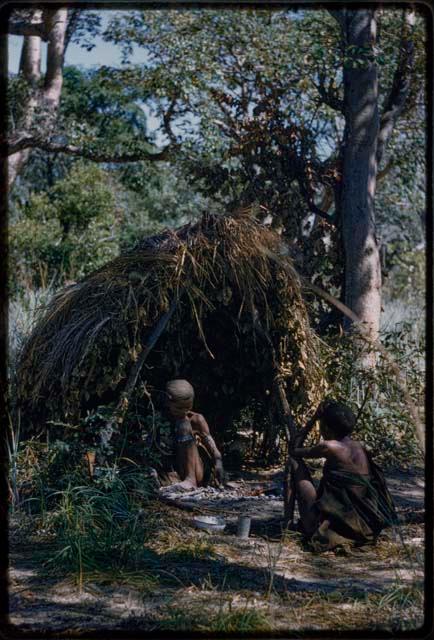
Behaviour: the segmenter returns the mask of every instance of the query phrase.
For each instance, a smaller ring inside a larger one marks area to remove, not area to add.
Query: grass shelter
[[[277,382],[283,387],[293,415],[301,420],[317,404],[324,391],[324,378],[318,355],[317,339],[310,328],[299,279],[281,237],[246,214],[231,216],[204,214],[200,221],[144,239],[131,249],[81,280],[58,292],[42,311],[22,350],[18,366],[18,394],[22,425],[32,434],[41,433],[54,422],[77,427],[102,406],[111,407],[120,431],[127,415],[142,419],[161,405],[161,394],[167,380],[178,376],[190,380],[196,391],[195,407],[205,415],[217,440],[221,443],[243,411],[256,402],[268,416],[268,423],[277,425],[279,421]],[[272,435],[263,433],[264,447],[271,446]]]

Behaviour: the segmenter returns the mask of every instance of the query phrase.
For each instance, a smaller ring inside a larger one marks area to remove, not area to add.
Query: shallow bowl
[[[224,519],[220,517],[210,516],[197,516],[199,517],[194,517],[193,521],[196,527],[210,532],[215,532],[222,531],[226,528],[226,523]]]

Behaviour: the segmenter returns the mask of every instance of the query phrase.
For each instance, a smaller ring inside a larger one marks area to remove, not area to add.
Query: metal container
[[[239,516],[238,520],[237,535],[239,537],[243,539],[247,539],[249,537],[251,524],[251,517],[247,516]]]

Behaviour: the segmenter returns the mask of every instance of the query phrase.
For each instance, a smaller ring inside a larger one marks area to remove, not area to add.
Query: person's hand
[[[222,485],[224,481],[224,477],[225,475],[222,460],[218,458],[215,462],[215,474],[218,485]]]

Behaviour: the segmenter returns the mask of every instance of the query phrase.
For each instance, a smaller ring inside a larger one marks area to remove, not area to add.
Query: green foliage
[[[197,220],[204,210],[212,211],[212,204],[192,187],[188,180],[177,167],[173,167],[168,164],[161,164],[157,167],[143,162],[124,166],[119,173],[119,181],[123,188],[123,214],[119,230],[119,242],[122,250],[129,249],[142,240],[146,236],[158,232],[167,227],[173,228]]]
[[[395,263],[390,273],[385,285],[385,295],[389,301],[400,300],[405,304],[412,305],[420,309],[424,304],[426,288],[426,257],[425,250],[411,250],[398,252],[395,258]]]
[[[115,255],[117,246],[114,230],[116,226],[116,203],[113,190],[109,183],[107,172],[94,165],[79,164],[73,166],[68,175],[45,192],[31,194],[27,202],[20,206],[18,219],[10,228],[11,264],[12,286],[47,286],[50,281],[61,282],[65,279],[77,279],[95,269]]]
[[[289,11],[218,11],[183,10],[176,12],[153,11],[144,13],[132,12],[117,15],[107,29],[106,37],[121,44],[128,58],[130,44],[136,44],[145,50],[151,62],[143,66],[126,66],[120,70],[111,70],[113,81],[141,87],[143,96],[154,105],[156,113],[163,119],[170,104],[172,136],[183,145],[180,158],[195,184],[202,192],[228,204],[258,201],[274,214],[281,208],[280,216],[285,218],[287,198],[297,193],[294,177],[303,179],[306,167],[300,168],[299,159],[310,161],[317,155],[317,128],[321,126],[321,138],[318,143],[324,145],[332,132],[323,114],[318,115],[315,83],[307,80],[306,61],[312,62],[311,77],[316,76],[315,64],[331,55],[330,67],[335,67],[339,48],[330,46],[329,39],[336,45],[339,35],[337,24],[327,12],[306,12],[300,17]],[[326,44],[319,50],[317,44],[318,34],[324,35]],[[300,75],[300,62],[304,55],[304,72]],[[161,133],[167,135],[167,128],[161,126]],[[295,224],[289,215],[288,224]]]
[[[347,62],[358,67],[366,65],[367,51],[343,46],[339,24],[327,10],[221,10],[181,9],[175,13],[162,10],[118,12],[111,20],[104,34],[105,39],[122,47],[125,65],[121,68],[105,70],[113,86],[128,86],[141,93],[141,98],[160,118],[159,134],[181,143],[179,159],[199,189],[227,204],[257,201],[283,221],[291,238],[305,212],[307,199],[317,199],[324,187],[338,185],[339,169],[336,164],[344,121],[341,111],[336,105],[343,97],[343,68]],[[401,58],[402,12],[389,8],[378,13],[379,35],[374,60],[380,70],[380,103],[386,102],[396,67]],[[421,110],[405,112],[403,126],[396,127],[391,146],[391,163],[405,165],[412,171],[414,164],[406,162],[410,147],[417,155],[423,172],[423,150],[416,127],[409,124],[423,116]],[[414,103],[423,84],[425,23],[422,15],[416,15],[415,62],[410,102]],[[142,50],[147,62],[140,65],[130,62],[133,51]],[[305,207],[289,209],[287,203],[300,195],[301,189]],[[405,184],[400,176],[394,176],[395,190]]]
[[[9,78],[7,90],[7,97],[8,99],[6,103],[7,111],[7,119],[8,131],[12,132],[16,129],[18,124],[23,116],[23,107],[27,102],[31,94],[31,90],[27,82],[20,76]]]
[[[207,10],[195,9],[118,12],[108,24],[104,37],[123,48],[124,68],[107,70],[113,86],[124,84],[142,92],[142,99],[159,118],[158,135],[179,145],[172,160],[198,192],[230,209],[255,203],[257,216],[268,221],[289,239],[297,265],[303,274],[339,297],[343,278],[342,250],[339,230],[324,220],[309,218],[310,201],[334,215],[333,192],[338,194],[341,178],[340,155],[345,118],[342,108],[344,67],[360,68],[375,63],[379,76],[379,104],[386,104],[397,66],[402,64],[403,11],[388,8],[378,12],[378,39],[375,52],[345,46],[338,23],[327,10]],[[412,249],[421,238],[419,215],[424,208],[425,142],[421,126],[424,110],[423,95],[425,56],[423,45],[426,28],[423,15],[416,15],[414,43],[414,63],[408,106],[400,116],[382,163],[378,191],[378,234],[387,249],[383,270],[387,273],[399,259],[403,249]],[[321,301],[312,300],[312,319],[319,332],[336,328],[339,317],[331,316]],[[133,51],[142,50],[148,62],[140,65],[130,62]]]
[[[126,151],[146,139],[147,133],[147,120],[144,112],[137,100],[137,93],[134,87],[123,87],[113,84],[107,76],[105,68],[87,70],[69,65],[64,71],[64,85],[60,110],[61,126],[72,135],[75,143],[83,144],[89,149],[93,148],[99,153],[104,150],[109,153],[114,150],[118,153],[122,150]]]
[[[13,484],[14,500],[12,504],[12,509],[22,509],[31,514],[38,514],[43,517],[48,509],[53,506],[52,493],[66,487],[70,483],[80,484],[86,480],[85,467],[81,462],[80,456],[76,455],[70,444],[64,441],[56,440],[50,445],[37,440],[20,440],[17,433],[14,455],[10,457],[9,462],[14,473]]]
[[[114,192],[106,185],[110,179],[108,174],[95,165],[78,163],[72,169],[66,179],[57,182],[50,192],[50,199],[57,212],[57,216],[65,234],[70,230],[81,231],[87,229],[92,221],[99,219],[106,215],[113,216],[115,205]],[[32,215],[37,216],[39,212],[35,211]]]
[[[44,523],[47,528],[55,531],[58,550],[51,560],[54,564],[61,561],[63,565],[78,573],[103,568],[107,569],[124,567],[137,568],[145,563],[146,557],[143,545],[147,538],[151,535],[150,516],[146,511],[152,495],[149,480],[140,471],[113,467],[106,470],[106,473],[91,484],[71,485],[66,489],[53,495],[58,505],[48,513]]]
[[[32,515],[32,525],[36,532],[51,540],[51,554],[47,561],[48,567],[55,569],[60,561],[63,569],[76,574],[79,581],[83,581],[83,574],[96,571],[134,570],[148,566],[148,558],[143,546],[153,533],[152,501],[155,496],[155,484],[143,468],[124,464],[120,466],[116,461],[96,468],[94,476],[90,479],[83,453],[87,448],[85,442],[78,442],[62,440],[57,440],[50,444],[34,441],[21,442],[17,450],[16,461],[18,482],[14,494],[18,499],[13,506]]]
[[[380,353],[376,368],[369,370],[361,364],[361,354],[366,353],[367,345],[348,336],[329,339],[329,345],[324,351],[324,362],[330,384],[329,395],[340,399],[351,406],[358,418],[355,436],[365,443],[372,452],[375,459],[385,466],[406,468],[421,462],[421,453],[415,433],[415,426],[399,385],[389,362]],[[424,390],[424,344],[422,339],[412,336],[410,325],[404,325],[382,335],[382,342],[400,369],[400,375],[416,408],[423,414]]]
[[[64,81],[57,125],[58,133],[71,144],[83,149],[88,154],[98,156],[105,155],[110,157],[128,154],[140,157],[141,152],[146,155],[155,149],[153,133],[148,134],[147,119],[146,114],[142,107],[142,94],[134,84],[129,84],[116,82],[107,67],[102,66],[97,69],[86,70],[71,66],[64,69]]]

